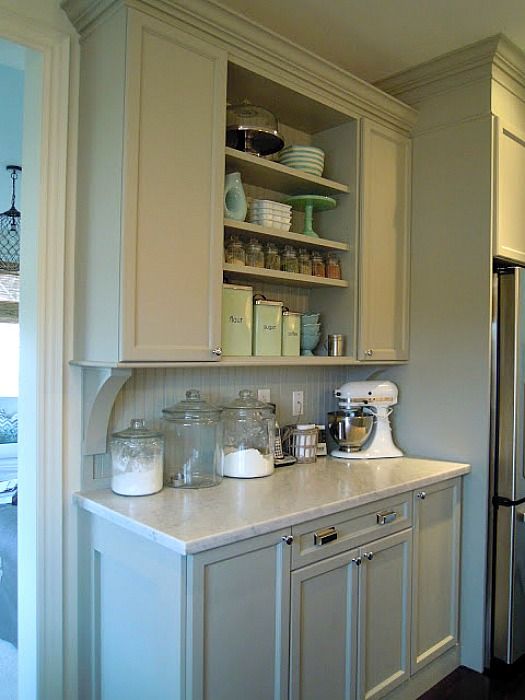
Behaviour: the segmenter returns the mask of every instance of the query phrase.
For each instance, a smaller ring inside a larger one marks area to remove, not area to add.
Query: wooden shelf
[[[323,287],[332,287],[345,288],[350,285],[346,280],[342,280],[318,277],[307,275],[246,266],[238,266],[231,264],[223,263],[223,271],[237,277],[258,280],[269,283],[273,283],[312,288]]]
[[[239,171],[244,182],[291,195],[310,194],[327,195],[331,196],[349,193],[348,186],[326,178],[314,176],[309,174],[260,157],[231,148],[226,147],[226,165]]]
[[[335,250],[345,252],[351,248],[348,244],[332,240],[307,236],[301,233],[287,232],[276,228],[266,227],[244,221],[238,221],[227,219],[224,222],[225,229],[238,232],[245,232],[253,235],[260,239],[269,240],[286,243],[297,243],[306,248],[322,250]]]

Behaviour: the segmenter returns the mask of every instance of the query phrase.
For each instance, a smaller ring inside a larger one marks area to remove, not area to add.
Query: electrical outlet
[[[270,403],[271,399],[271,394],[270,389],[258,389],[257,392],[257,397],[259,401],[266,403]]]
[[[303,415],[304,411],[304,396],[303,391],[294,391],[292,394],[292,416],[299,416]]]

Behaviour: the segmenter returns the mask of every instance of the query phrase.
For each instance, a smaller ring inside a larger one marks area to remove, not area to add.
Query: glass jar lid
[[[224,406],[224,410],[239,410],[243,411],[250,410],[271,412],[272,408],[269,404],[262,402],[257,399],[254,391],[245,389],[240,391],[238,397],[228,404]]]
[[[131,419],[129,427],[124,430],[113,433],[111,437],[118,439],[143,439],[163,437],[163,434],[146,428],[144,419],[139,419],[135,418]]]
[[[201,397],[199,390],[192,389],[186,391],[186,398],[173,406],[163,409],[162,412],[167,420],[177,420],[181,419],[190,420],[199,420],[200,418],[213,419],[219,419],[221,410],[219,407],[209,403]]]

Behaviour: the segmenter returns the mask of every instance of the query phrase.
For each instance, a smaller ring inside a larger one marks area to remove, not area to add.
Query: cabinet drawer
[[[408,493],[361,506],[292,527],[294,539],[292,547],[292,569],[296,569],[357,546],[371,540],[391,534],[411,526],[412,522],[412,495]]]

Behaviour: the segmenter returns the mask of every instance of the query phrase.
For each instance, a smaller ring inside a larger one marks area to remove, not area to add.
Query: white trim
[[[70,37],[16,13],[0,9],[1,37],[41,53],[43,64],[43,81],[39,226],[38,239],[39,255],[37,287],[36,345],[39,361],[36,370],[36,450],[33,474],[26,473],[29,497],[25,502],[21,499],[19,510],[21,521],[30,508],[36,508],[36,530],[33,534],[34,546],[28,571],[34,578],[26,588],[33,591],[32,601],[27,595],[19,602],[26,618],[34,607],[37,636],[34,649],[20,648],[20,700],[63,697],[63,521],[62,516],[63,480],[63,401],[66,178],[68,131]]]

